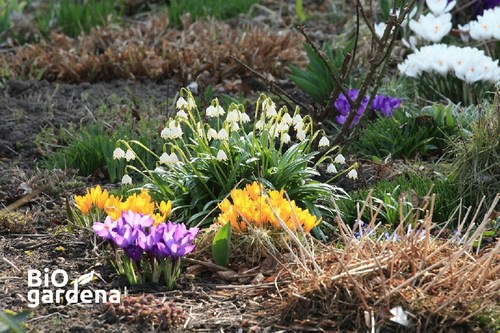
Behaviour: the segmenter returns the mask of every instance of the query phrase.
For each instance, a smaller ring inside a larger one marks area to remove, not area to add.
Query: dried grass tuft
[[[288,273],[280,285],[280,298],[273,298],[268,305],[280,308],[283,324],[298,327],[314,325],[323,329],[337,329],[353,331],[397,330],[399,325],[390,321],[393,316],[389,310],[401,306],[409,322],[406,331],[448,331],[452,328],[468,330],[479,329],[478,323],[491,311],[498,313],[500,296],[500,239],[480,251],[474,252],[473,248],[490,222],[489,216],[499,202],[498,194],[488,213],[481,219],[477,219],[477,213],[470,221],[465,215],[460,228],[470,222],[467,235],[460,239],[458,234],[447,240],[431,237],[431,212],[428,211],[420,226],[407,234],[406,226],[401,224],[397,231],[400,241],[381,241],[366,235],[359,240],[354,237],[354,232],[337,216],[338,227],[341,232],[339,243],[326,246],[316,245],[314,261],[321,269],[299,262],[298,255],[296,262],[287,268]],[[370,225],[376,226],[374,219]],[[475,226],[474,221],[481,221]]]
[[[294,36],[292,32],[278,34],[266,27],[250,27],[240,26],[232,29],[228,24],[214,21],[195,22],[183,30],[177,30],[169,27],[167,16],[155,16],[144,22],[136,22],[127,27],[108,26],[100,29],[94,29],[87,35],[74,39],[61,34],[53,33],[50,40],[37,44],[29,44],[15,49],[13,53],[6,55],[6,64],[12,77],[47,79],[51,81],[79,82],[86,81],[92,82],[122,78],[174,79],[182,84],[186,84],[201,75],[208,81],[204,84],[217,84],[229,79],[240,78],[249,74],[229,56],[234,56],[257,70],[276,76],[283,76],[291,62],[301,65],[305,63],[306,58],[301,46],[302,40]]]

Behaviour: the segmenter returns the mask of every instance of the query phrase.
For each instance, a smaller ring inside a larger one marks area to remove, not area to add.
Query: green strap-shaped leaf
[[[215,261],[218,265],[225,266],[228,264],[230,249],[231,229],[231,225],[229,222],[219,229],[214,238],[212,245],[212,255]]]

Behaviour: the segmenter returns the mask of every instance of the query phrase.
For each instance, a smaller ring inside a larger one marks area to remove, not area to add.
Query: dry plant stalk
[[[397,230],[398,240],[381,241],[366,234],[357,240],[352,230],[337,216],[341,245],[331,245],[316,249],[315,257],[310,259],[320,266],[321,273],[307,265],[296,263],[287,268],[289,274],[279,290],[282,300],[270,300],[271,306],[277,306],[283,311],[285,324],[300,325],[301,321],[309,323],[316,321],[322,328],[358,331],[397,325],[390,322],[392,315],[388,310],[400,305],[409,316],[412,331],[427,331],[445,327],[466,327],[471,318],[497,306],[500,299],[500,239],[477,253],[473,252],[473,245],[481,236],[491,221],[489,217],[500,201],[500,193],[472,233],[472,227],[468,228],[470,236],[459,239],[458,234],[446,240],[431,237],[430,231],[433,205],[427,211],[421,227],[409,233],[401,225]],[[476,222],[478,207],[473,220],[467,220],[468,213],[461,222],[459,227]],[[369,224],[376,229],[376,222],[373,218]],[[368,196],[365,206],[371,207]],[[325,318],[338,318],[332,321],[325,321]],[[305,247],[302,252],[309,253]]]

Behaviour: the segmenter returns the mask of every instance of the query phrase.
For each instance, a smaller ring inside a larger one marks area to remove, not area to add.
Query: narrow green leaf
[[[218,265],[225,266],[227,265],[229,258],[230,249],[231,229],[231,224],[227,222],[224,226],[219,229],[214,238],[212,245],[212,255],[215,261]]]

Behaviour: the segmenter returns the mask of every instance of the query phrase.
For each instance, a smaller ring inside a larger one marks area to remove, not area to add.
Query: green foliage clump
[[[334,83],[333,79],[329,74],[329,68],[309,44],[303,44],[309,59],[309,64],[306,69],[303,70],[293,65],[290,66],[292,73],[289,77],[294,83],[298,87],[312,98],[316,102],[322,105],[326,105],[334,88]],[[349,49],[332,51],[326,42],[323,46],[323,51],[329,63],[334,75],[338,76],[344,60],[344,53]]]
[[[413,159],[418,157],[423,158],[435,156],[440,156],[445,152],[449,145],[449,138],[456,138],[462,134],[458,117],[453,111],[453,105],[433,105],[433,106],[425,108],[419,113],[410,113],[403,111],[395,112],[393,117],[382,117],[373,122],[367,124],[359,139],[350,145],[350,150],[360,155],[378,160],[382,159],[388,156],[395,158],[402,158]]]
[[[486,201],[486,206],[491,202],[499,191],[500,177],[500,143],[499,139],[500,127],[500,98],[498,92],[494,103],[483,108],[483,112],[473,124],[471,134],[467,139],[461,142],[452,142],[454,149],[453,151],[456,157],[452,167],[451,178],[456,185],[461,195],[468,204],[476,208],[482,197],[485,196]]]
[[[218,0],[206,0],[202,1],[198,0],[171,0],[168,9],[169,20],[173,25],[178,26],[181,24],[181,16],[186,13],[190,13],[193,20],[203,17],[214,17],[218,19],[227,19],[233,17],[238,14],[247,12],[251,6],[257,2],[257,0],[234,0],[230,1]]]
[[[155,148],[161,147],[161,141],[157,134],[153,129],[159,127],[159,121],[145,117],[138,121],[135,121],[129,117],[125,117],[125,119],[113,121],[99,120],[95,122],[71,131],[72,135],[64,134],[59,137],[67,146],[52,152],[48,149],[49,152],[43,157],[40,164],[42,168],[49,169],[57,168],[62,169],[70,168],[77,169],[82,176],[87,176],[95,174],[99,171],[104,171],[112,182],[122,178],[124,170],[124,164],[123,160],[113,159],[113,153],[116,147],[116,141],[120,139],[124,139],[136,140],[141,143],[150,147]],[[138,156],[148,167],[154,167],[156,161],[150,155],[145,152],[140,152]],[[114,114],[113,110],[108,110],[108,114]]]
[[[401,199],[404,216],[411,212],[413,212],[421,206],[425,200],[429,200],[429,204],[426,209],[430,209],[430,198],[426,196],[432,193],[436,193],[433,218],[433,222],[445,222],[450,218],[457,206],[458,198],[458,194],[452,183],[445,179],[437,177],[433,179],[429,177],[422,177],[415,174],[408,174],[389,180],[382,180],[368,189],[362,189],[349,193],[349,198],[338,199],[337,204],[342,215],[346,223],[352,224],[358,219],[358,210],[357,206],[361,209],[371,189],[372,191],[372,209],[366,208],[362,218],[365,222],[371,220],[371,214],[375,212],[379,205],[382,204],[382,208],[379,214],[379,219],[393,226],[399,224],[400,214],[399,200]],[[423,218],[425,214],[423,211],[419,218]]]

